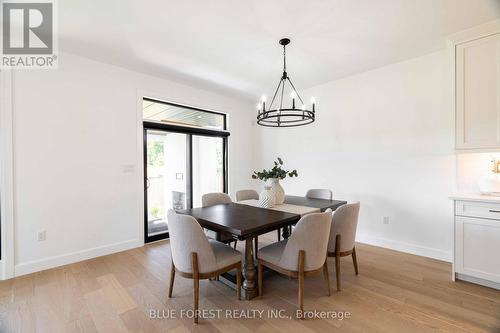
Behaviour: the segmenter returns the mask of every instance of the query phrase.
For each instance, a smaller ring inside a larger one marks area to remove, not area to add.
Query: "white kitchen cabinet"
[[[494,34],[455,45],[455,97],[456,119],[456,149],[500,149],[500,33]]]
[[[452,197],[455,203],[454,238],[453,279],[460,279],[500,289],[500,198],[491,197],[476,195],[478,196],[458,196]]]

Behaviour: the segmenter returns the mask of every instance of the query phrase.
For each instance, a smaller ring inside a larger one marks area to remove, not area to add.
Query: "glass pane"
[[[153,236],[168,232],[168,227],[166,217],[168,209],[186,209],[186,201],[186,134],[147,130],[147,182],[148,236]]]
[[[219,137],[215,137],[197,136],[193,135],[192,139],[193,183],[193,207],[201,207],[201,196],[206,193],[217,192],[224,192],[223,153],[223,139]]]
[[[224,115],[205,111],[195,110],[185,107],[171,105],[166,103],[150,101],[151,100],[143,100],[143,119],[146,120],[171,124],[185,126],[192,126],[210,129],[224,130]]]

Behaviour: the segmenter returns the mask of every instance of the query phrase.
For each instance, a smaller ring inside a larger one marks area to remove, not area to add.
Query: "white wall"
[[[278,156],[283,157],[286,167],[299,170],[299,178],[286,179],[283,184],[287,193],[301,195],[309,188],[332,188],[336,198],[361,201],[361,211],[357,240],[450,261],[453,233],[452,205],[447,197],[455,188],[454,126],[450,70],[450,60],[445,50],[315,87],[301,93],[303,97],[315,96],[317,100],[317,121],[311,125],[297,128],[273,129],[263,128],[259,130],[261,152],[257,159],[259,168],[271,166],[273,160]],[[389,216],[390,224],[383,224],[383,216]]]
[[[13,87],[14,192],[15,232],[15,271],[17,275],[142,244],[143,238],[142,167],[142,134],[138,110],[141,106],[140,98],[143,93],[149,96],[229,113],[228,125],[231,135],[229,139],[229,176],[231,193],[240,188],[248,187],[252,159],[251,154],[241,154],[242,151],[252,152],[253,132],[251,121],[253,107],[238,99],[178,84],[155,77],[145,75],[70,54],[62,53],[59,59],[59,70],[45,70],[19,71],[14,74]],[[45,242],[36,242],[36,232],[45,229],[48,237]]]

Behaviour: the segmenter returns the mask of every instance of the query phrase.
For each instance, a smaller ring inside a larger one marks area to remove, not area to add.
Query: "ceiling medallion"
[[[308,110],[305,104],[295,88],[286,70],[286,46],[290,43],[290,39],[284,38],[279,41],[279,44],[283,46],[283,72],[268,109],[266,111],[266,97],[262,96],[262,102],[257,105],[258,112],[257,119],[257,123],[260,125],[270,127],[290,127],[306,125],[315,121],[315,102],[314,98],[311,98],[312,110]],[[291,107],[284,106],[283,102],[285,91],[290,91]],[[289,89],[284,88],[288,82]],[[298,109],[296,106],[296,99],[298,99]]]

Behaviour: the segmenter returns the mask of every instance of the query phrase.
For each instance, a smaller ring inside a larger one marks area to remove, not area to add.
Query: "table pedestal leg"
[[[257,296],[258,292],[256,277],[256,270],[254,261],[253,248],[253,239],[251,238],[245,240],[245,252],[243,260],[243,268],[242,273],[244,278],[243,287],[243,295],[246,300],[249,300]]]
[[[283,227],[283,230],[282,235],[283,239],[288,239],[290,235],[289,229],[290,231],[291,226],[285,226],[287,227]]]

